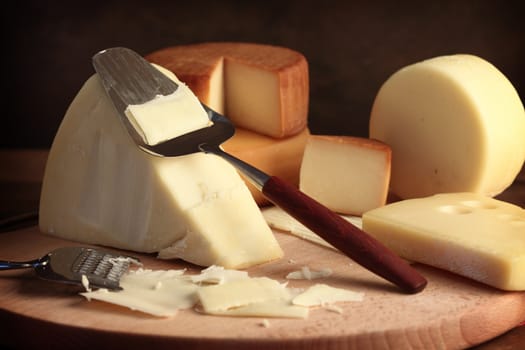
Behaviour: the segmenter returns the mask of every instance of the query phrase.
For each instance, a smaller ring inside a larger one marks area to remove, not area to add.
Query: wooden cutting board
[[[266,276],[283,281],[288,273],[306,266],[316,270],[329,267],[333,270],[332,276],[312,281],[290,281],[288,286],[303,287],[319,282],[366,293],[364,301],[341,304],[342,314],[322,308],[311,310],[309,319],[269,319],[269,325],[264,325],[261,318],[205,316],[192,310],[181,310],[175,317],[167,319],[151,317],[128,309],[95,301],[89,302],[77,294],[79,290],[74,287],[38,279],[31,270],[0,271],[0,335],[3,342],[29,348],[45,345],[49,348],[131,349],[136,348],[168,349],[189,348],[217,349],[427,349],[464,348],[495,337],[525,320],[525,292],[504,292],[446,272],[422,265],[414,265],[430,282],[422,293],[414,295],[402,294],[392,285],[357,265],[343,255],[287,234],[275,232],[286,255],[281,260],[249,269],[250,276]],[[0,258],[6,260],[29,260],[43,255],[56,247],[79,244],[41,234],[34,228],[0,234]],[[198,272],[200,268],[178,261],[161,261],[150,255],[134,254],[140,257],[146,268],[159,269],[189,268],[189,272]]]

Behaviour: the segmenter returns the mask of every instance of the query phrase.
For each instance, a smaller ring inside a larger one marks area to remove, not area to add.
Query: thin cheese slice
[[[200,153],[168,158],[154,156],[141,151],[132,140],[95,75],[86,82],[70,106],[56,136],[49,154],[41,193],[39,223],[41,231],[67,239],[142,252],[158,252],[162,258],[179,258],[201,266],[219,265],[228,268],[242,268],[280,258],[283,253],[250,193],[234,167],[217,156]]]
[[[196,292],[199,286],[180,278],[180,274],[163,271],[146,271],[136,274],[127,274],[122,277],[120,281],[120,285],[123,290],[117,292],[113,292],[103,289],[81,293],[85,297],[89,300],[98,300],[118,305],[159,317],[171,317],[175,315],[179,309],[187,309],[193,307],[198,300]]]
[[[194,307],[197,311],[212,315],[255,317],[305,318],[310,314],[308,307],[320,305],[327,307],[333,306],[332,311],[343,311],[331,303],[349,301],[358,301],[362,299],[361,293],[320,285],[311,286],[306,292],[301,289],[289,288],[275,280],[265,277],[250,278],[244,271],[228,270],[218,266],[213,266],[196,275],[187,275],[185,270],[151,270],[142,268],[130,271],[121,278],[121,291],[110,291],[106,289],[90,290],[88,285],[82,295],[89,300],[97,300],[125,307],[159,317],[172,317],[180,310],[188,309]]]
[[[430,197],[400,201],[368,212],[363,215],[363,229],[401,256],[411,260],[438,267],[504,290],[525,290],[525,210],[515,205],[474,193],[452,193],[435,195]]]
[[[293,298],[292,303],[295,305],[310,307],[311,306],[322,306],[333,303],[340,302],[362,301],[364,297],[363,293],[329,286],[325,284],[317,284],[310,287],[304,292]]]
[[[189,277],[190,280],[195,283],[200,284],[204,283],[209,284],[220,284],[225,283],[236,280],[249,278],[247,271],[236,270],[232,270],[224,269],[224,267],[213,265],[203,270],[202,270],[200,274]]]
[[[420,197],[449,192],[474,192],[492,196],[499,194],[513,182],[525,162],[525,111],[521,100],[512,84],[496,67],[479,57],[471,55],[453,55],[433,58],[400,69],[385,82],[377,94],[370,116],[370,137],[387,143],[392,149],[391,191],[403,199]]]
[[[266,277],[255,278],[239,280],[219,285],[207,286],[203,287],[198,290],[199,299],[205,312],[216,312],[225,311],[230,309],[257,303],[282,300],[286,301],[291,299],[289,290],[277,281]]]

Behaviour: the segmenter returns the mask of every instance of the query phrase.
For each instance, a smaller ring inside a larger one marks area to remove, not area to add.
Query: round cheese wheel
[[[308,98],[309,94],[308,65],[304,56],[299,52],[283,47],[249,43],[213,42],[188,45],[174,46],[158,50],[146,56],[148,60],[172,71],[181,81],[185,82],[200,100],[218,112],[224,114],[238,127],[272,137],[279,138],[298,134],[307,126]]]
[[[462,54],[432,58],[403,68],[391,76],[379,90],[372,108],[369,127],[370,137],[388,143],[392,149],[391,191],[402,198],[412,198],[447,192],[476,192],[491,196],[499,194],[511,184],[519,172],[525,160],[525,114],[523,105],[514,87],[504,75],[489,62],[476,56]]]

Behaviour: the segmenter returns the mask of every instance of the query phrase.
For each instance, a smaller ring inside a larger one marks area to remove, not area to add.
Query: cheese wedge
[[[230,43],[218,42],[176,46],[158,50],[145,57],[152,62],[167,68],[173,72],[192,89],[202,102],[231,119],[236,126],[265,135],[278,138],[294,135],[303,130],[307,124],[308,98],[309,93],[308,66],[306,59],[302,54],[287,48],[267,45],[246,43]]]
[[[404,258],[438,267],[504,290],[525,290],[525,210],[517,206],[475,193],[452,193],[435,195],[430,197],[406,200],[394,203],[369,211],[363,215],[363,229]]]
[[[300,169],[304,150],[308,137],[310,134],[308,128],[306,128],[298,134],[286,138],[276,139],[246,130],[238,128],[233,137],[223,143],[223,149],[229,153],[265,172],[274,176],[277,176],[291,184],[298,186]],[[253,197],[260,206],[270,203],[255,186],[245,179],[245,181]]]
[[[391,190],[401,198],[412,198],[447,192],[475,192],[491,196],[499,194],[511,184],[519,172],[525,160],[525,111],[519,96],[509,80],[494,66],[481,58],[471,55],[453,55],[433,58],[403,68],[391,76],[380,89],[373,104],[370,120],[370,137],[386,142],[392,149],[392,167]]]
[[[52,145],[46,167],[40,202],[40,228],[42,232],[77,241],[104,245],[141,252],[158,252],[162,258],[180,258],[195,264],[205,266],[215,265],[242,268],[279,258],[283,253],[247,188],[235,169],[228,163],[216,156],[200,153],[170,158],[157,157],[141,151],[132,141],[95,74],[86,82],[68,109]]]
[[[387,197],[390,177],[391,153],[389,146],[381,142],[364,138],[344,136],[311,135],[306,145],[300,170],[300,187],[302,191],[334,211],[343,214],[361,215],[366,211],[384,205]]]

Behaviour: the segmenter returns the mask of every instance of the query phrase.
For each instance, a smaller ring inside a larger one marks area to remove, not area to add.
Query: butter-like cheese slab
[[[363,215],[363,229],[404,258],[447,270],[503,290],[525,290],[525,210],[515,205],[474,193],[448,193],[422,198],[406,200],[394,203],[369,211]]]
[[[209,126],[210,122],[207,113],[199,102],[197,98],[187,86],[176,78],[173,73],[160,67],[156,67],[178,84],[178,88],[172,93],[165,96],[159,95],[150,101],[137,105],[129,105],[125,111],[126,116],[130,121],[145,143],[149,145],[155,145],[162,142],[201,128]]]
[[[84,85],[71,104],[59,128],[48,157],[41,194],[39,224],[41,231],[71,240],[104,245],[141,252],[158,252],[164,258],[179,258],[201,266],[219,265],[229,268],[242,268],[280,258],[283,253],[250,193],[234,167],[217,156],[199,153],[176,157],[156,157],[140,150],[131,138],[102,87],[97,75],[93,75]]]

